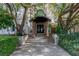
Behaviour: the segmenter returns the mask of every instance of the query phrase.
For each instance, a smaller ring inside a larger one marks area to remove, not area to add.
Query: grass
[[[6,35],[6,36],[1,35],[0,38],[0,55],[3,56],[8,56],[9,55],[15,50],[18,43],[18,37],[16,36],[10,36]]]

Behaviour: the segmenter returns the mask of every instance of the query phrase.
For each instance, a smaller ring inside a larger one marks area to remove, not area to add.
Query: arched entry
[[[41,34],[42,36],[42,34],[47,37],[48,35],[48,29],[49,23],[51,20],[50,19],[46,17],[46,15],[42,9],[37,10],[37,13],[36,13],[34,18],[31,19],[32,23],[32,32],[33,36],[37,36],[37,34]]]
[[[48,35],[48,27],[50,20],[51,19],[47,19],[49,18],[42,16],[41,16],[34,18],[32,21],[32,32],[34,36],[37,36],[38,34],[42,34],[47,37]]]

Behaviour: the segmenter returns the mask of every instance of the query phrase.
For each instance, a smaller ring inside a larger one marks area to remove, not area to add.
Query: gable
[[[36,17],[41,16],[45,16],[45,15],[44,11],[40,9],[39,11],[38,9],[35,15]]]

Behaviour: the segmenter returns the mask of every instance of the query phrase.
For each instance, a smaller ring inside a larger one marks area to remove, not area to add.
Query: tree
[[[17,4],[12,4],[6,3],[5,6],[6,4],[11,14],[15,19],[16,29],[19,35],[23,35],[23,28],[25,23],[27,10],[31,5],[32,4],[27,3],[29,4],[21,4],[23,3]],[[24,12],[21,24],[17,24],[17,17],[18,19],[17,13],[20,7],[24,8]],[[19,7],[19,8],[18,9],[18,7]]]
[[[58,25],[60,25],[61,29],[65,32],[66,32],[73,27],[78,24],[79,24],[79,16],[78,18],[79,14],[79,4],[78,3],[74,3],[70,4],[58,4],[62,6],[56,7],[60,9],[57,10],[59,10],[58,17]],[[57,6],[58,6],[58,5],[57,4]]]
[[[3,8],[2,6],[0,9],[0,28],[6,28],[14,26],[13,19],[12,21],[13,17],[4,9]]]

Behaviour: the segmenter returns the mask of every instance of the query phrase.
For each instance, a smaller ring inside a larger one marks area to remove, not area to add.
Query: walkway
[[[66,51],[61,48],[58,45],[57,46],[52,43],[49,44],[46,42],[46,39],[43,38],[43,37],[36,37],[36,38],[34,38],[34,39],[32,38],[32,39],[30,39],[31,40],[26,43],[26,45],[22,46],[19,47],[19,49],[18,49],[12,54],[12,56],[69,56],[69,54]],[[31,41],[32,40],[32,41]]]

